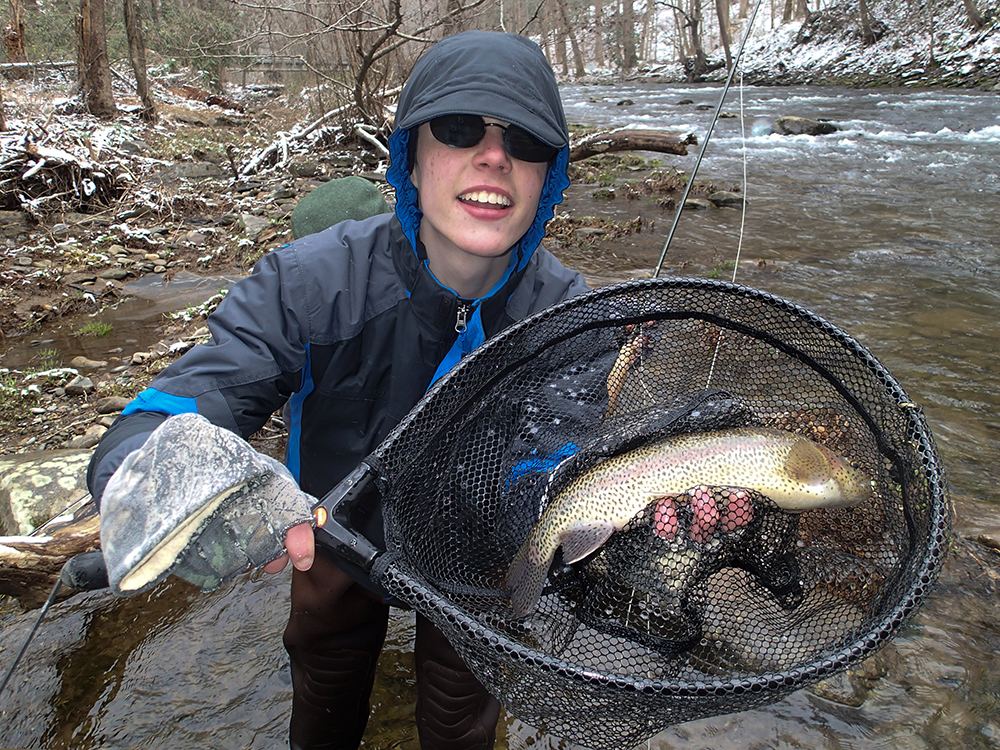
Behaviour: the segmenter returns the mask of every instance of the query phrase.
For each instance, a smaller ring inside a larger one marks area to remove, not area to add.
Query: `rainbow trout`
[[[521,617],[535,609],[556,550],[561,546],[566,563],[578,562],[596,550],[657,497],[679,495],[696,486],[739,488],[757,491],[787,511],[799,512],[811,509],[851,506],[872,497],[873,481],[826,447],[791,432],[767,428],[746,428],[679,435],[616,456],[579,475],[552,499],[515,556],[506,578],[515,611]]]

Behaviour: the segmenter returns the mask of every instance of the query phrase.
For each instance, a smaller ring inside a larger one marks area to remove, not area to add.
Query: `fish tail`
[[[531,550],[534,545],[534,535],[530,535],[525,541],[512,561],[507,577],[507,584],[510,591],[513,607],[516,615],[522,617],[534,610],[540,598],[545,583],[548,565],[534,563],[529,559]]]

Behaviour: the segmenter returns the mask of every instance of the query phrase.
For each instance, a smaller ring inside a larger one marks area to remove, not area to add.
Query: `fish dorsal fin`
[[[564,561],[569,564],[578,562],[594,552],[605,543],[615,530],[613,524],[607,521],[590,520],[577,523],[565,531],[561,537],[561,543]]]
[[[829,463],[826,456],[818,445],[807,439],[801,438],[794,443],[790,449],[785,464],[785,470],[790,478],[803,484],[811,484],[823,481],[829,474]]]

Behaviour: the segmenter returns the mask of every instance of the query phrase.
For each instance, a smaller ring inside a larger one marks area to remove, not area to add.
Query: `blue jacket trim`
[[[294,477],[296,482],[300,482],[301,462],[301,444],[303,405],[305,400],[314,390],[314,384],[312,376],[310,344],[306,344],[306,361],[304,365],[300,389],[291,396],[288,403],[289,431],[285,464]]]
[[[467,324],[466,328],[460,332],[455,342],[438,367],[431,380],[430,385],[432,385],[457,364],[463,357],[485,342],[485,333],[481,317],[481,308],[477,306]]]
[[[559,464],[579,451],[579,447],[574,442],[568,442],[550,454],[538,456],[536,451],[532,451],[531,458],[527,458],[520,461],[511,468],[506,481],[507,488],[518,479],[529,474],[540,472],[551,473]]]
[[[153,388],[147,388],[136,396],[122,411],[122,415],[127,415],[138,412],[155,412],[173,415],[188,413],[198,413],[196,402],[195,398],[177,396],[163,392]]]

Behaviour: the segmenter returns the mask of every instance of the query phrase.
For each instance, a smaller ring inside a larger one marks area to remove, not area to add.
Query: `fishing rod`
[[[55,585],[7,672],[0,686],[0,696],[8,684],[41,623],[63,587],[80,591],[91,591],[109,587],[108,575],[102,552],[98,550],[77,554],[64,564]]]
[[[763,0],[756,0],[747,23],[743,37],[731,66],[713,116],[711,120],[701,148],[687,183],[653,275],[654,278],[659,278],[669,246],[675,233],[686,201],[694,184],[695,177],[709,145],[716,124],[721,114],[721,110],[737,69],[739,65],[755,19],[761,4]]]

